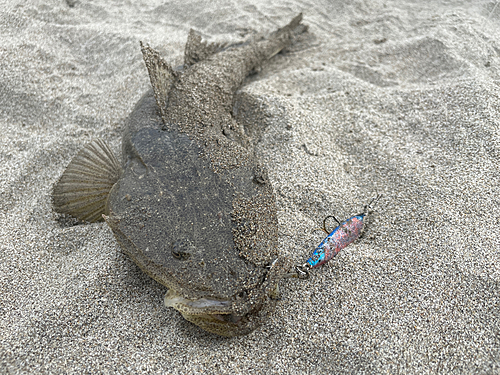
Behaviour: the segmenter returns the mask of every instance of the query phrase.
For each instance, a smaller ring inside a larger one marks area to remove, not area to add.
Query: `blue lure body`
[[[317,267],[327,262],[335,256],[344,248],[359,238],[363,231],[364,227],[364,219],[370,214],[369,209],[373,202],[377,202],[382,195],[378,195],[377,197],[372,199],[370,203],[364,207],[363,213],[355,215],[346,220],[341,222],[331,215],[325,218],[323,222],[323,226],[322,230],[328,234],[327,236],[314,251],[310,258],[302,265],[295,266],[295,272],[288,273],[287,277],[296,277],[301,279],[305,279],[309,277],[309,270]],[[339,225],[331,232],[326,231],[326,220],[330,217],[334,218]]]
[[[320,244],[314,251],[310,258],[305,262],[312,268],[318,267],[333,258],[341,250],[356,240],[362,232],[364,224],[363,220],[366,214],[360,214],[354,216],[343,222],[332,231]]]

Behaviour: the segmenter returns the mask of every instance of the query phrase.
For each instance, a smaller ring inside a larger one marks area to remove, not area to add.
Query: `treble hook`
[[[325,232],[327,234],[328,234],[332,231],[328,231],[326,228],[326,220],[329,218],[333,218],[340,226],[341,224],[341,223],[335,216],[331,215],[330,215],[326,217],[325,218],[323,221],[323,227],[321,228],[317,228],[312,230],[314,231],[321,230]]]
[[[363,214],[366,215],[368,213],[368,209],[371,208],[372,208],[372,203],[376,203],[383,195],[384,194],[378,194],[377,196],[370,201],[370,203],[364,206]]]

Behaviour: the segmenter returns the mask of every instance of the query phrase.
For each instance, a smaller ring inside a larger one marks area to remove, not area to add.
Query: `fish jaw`
[[[219,300],[207,298],[202,298],[195,300],[184,298],[172,289],[170,289],[165,296],[164,302],[167,307],[172,307],[180,312],[184,319],[198,326],[208,332],[222,336],[230,337],[246,335],[250,333],[261,325],[264,317],[271,311],[275,309],[276,300],[270,298],[264,303],[257,304],[251,311],[244,314],[239,314],[232,306],[233,302],[230,300]]]
[[[190,299],[182,297],[179,293],[172,289],[165,295],[165,306],[174,308],[179,311],[184,318],[208,332],[227,337],[247,335],[260,326],[274,310],[279,297],[279,283],[286,273],[290,266],[290,260],[279,256],[269,267],[265,278],[258,288],[248,292],[243,298],[240,293],[229,299],[218,299],[210,297],[205,297],[197,299]]]

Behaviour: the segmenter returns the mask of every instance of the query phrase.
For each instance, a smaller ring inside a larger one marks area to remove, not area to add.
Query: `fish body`
[[[274,308],[278,283],[286,271],[287,263],[277,252],[278,226],[274,193],[265,168],[254,154],[248,130],[236,122],[232,115],[234,93],[242,84],[246,76],[288,45],[296,34],[305,31],[300,15],[267,38],[236,47],[205,43],[191,30],[186,44],[184,69],[176,72],[155,50],[140,43],[152,86],[139,101],[128,118],[122,140],[122,155],[120,163],[104,142],[97,140],[85,147],[71,162],[54,188],[53,199],[55,210],[84,220],[95,221],[104,217],[122,249],[144,272],[169,289],[165,297],[165,304],[176,309],[188,320],[210,332],[225,336],[244,335],[254,330]]]

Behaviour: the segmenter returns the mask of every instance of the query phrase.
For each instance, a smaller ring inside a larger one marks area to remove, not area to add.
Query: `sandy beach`
[[[44,2],[0,2],[0,373],[329,374],[492,374],[500,372],[500,6],[496,1],[295,0],[285,1],[117,1],[52,0]],[[237,95],[263,130],[256,152],[267,167],[277,200],[281,254],[301,265],[324,237],[317,229],[328,214],[347,220],[378,194],[383,194],[367,224],[364,236],[327,264],[312,271],[309,280],[287,279],[280,284],[281,298],[273,315],[249,336],[229,338],[214,336],[184,320],[177,311],[162,304],[167,289],[148,277],[122,253],[106,223],[74,225],[54,212],[51,203],[51,189],[75,154],[92,139],[104,139],[119,153],[125,119],[150,84],[139,46],[140,40],[159,50],[171,66],[181,66],[188,32],[192,27],[207,40],[234,43],[268,33],[285,24],[301,11],[310,30],[247,81]]]

